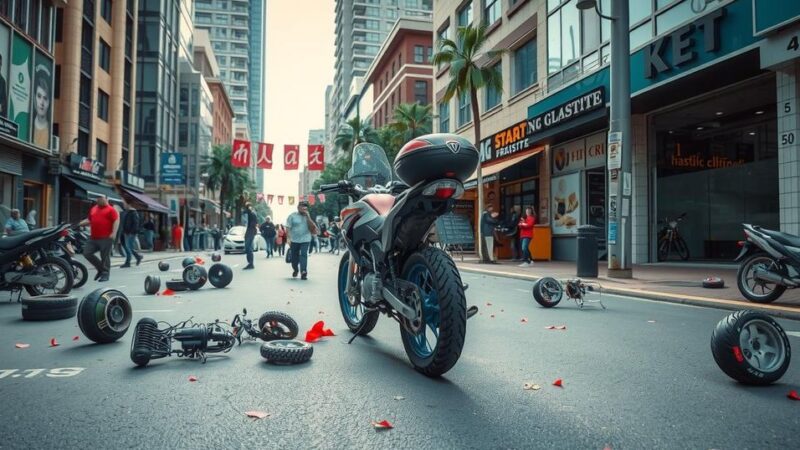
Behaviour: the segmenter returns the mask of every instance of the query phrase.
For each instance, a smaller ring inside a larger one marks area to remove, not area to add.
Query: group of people
[[[496,263],[496,257],[494,251],[494,232],[499,227],[506,228],[510,242],[513,261],[522,261],[518,266],[523,267],[530,267],[533,263],[530,251],[530,244],[533,238],[536,221],[536,215],[531,207],[526,207],[523,215],[520,206],[514,206],[507,220],[502,220],[499,213],[495,211],[491,204],[485,208],[480,221],[480,230],[484,240],[490,263]]]
[[[21,217],[19,209],[10,209],[10,215],[5,224],[4,225],[4,234],[10,236],[28,232],[35,228],[36,228],[36,211],[32,210],[29,212],[27,217],[24,221]]]

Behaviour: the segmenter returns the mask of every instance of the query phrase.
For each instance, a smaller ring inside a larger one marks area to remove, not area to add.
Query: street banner
[[[179,185],[186,183],[185,172],[182,153],[171,153],[163,152],[160,156],[160,178],[161,184],[172,185]]]
[[[279,205],[283,205],[283,203],[284,197],[282,196],[278,196],[278,203]]]
[[[264,201],[264,194],[262,193],[257,193],[256,200],[257,198],[257,202],[260,202]]]
[[[289,205],[294,205],[295,201],[295,197],[289,195],[288,200]]]
[[[325,203],[325,201],[326,197],[324,193],[320,193],[317,195],[321,203]]]
[[[232,167],[246,168],[251,166],[251,142],[242,140],[234,140],[232,150]]]
[[[267,202],[268,204],[272,204],[274,197],[274,195],[270,194],[268,194],[267,197]]]
[[[297,170],[299,167],[299,154],[300,150],[299,145],[284,145],[284,166],[285,170]]]
[[[314,195],[313,194],[309,194],[307,197],[308,203],[313,206],[314,204],[315,206],[315,201],[316,199]]]
[[[256,163],[257,167],[263,169],[272,169],[273,151],[273,144],[265,143],[258,143],[258,155]]]
[[[324,159],[324,145],[308,145],[308,170],[319,171],[323,171],[325,166]]]

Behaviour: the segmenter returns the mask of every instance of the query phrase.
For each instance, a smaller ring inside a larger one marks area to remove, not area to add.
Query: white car
[[[243,226],[235,226],[230,229],[223,239],[223,245],[224,253],[227,254],[234,252],[245,252],[244,244],[245,240],[244,236],[246,228]],[[266,243],[260,234],[256,234],[253,245],[254,247],[254,252],[264,250],[266,250]]]

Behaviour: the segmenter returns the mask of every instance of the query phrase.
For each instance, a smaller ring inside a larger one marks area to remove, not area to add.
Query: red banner
[[[315,197],[313,194],[309,194],[307,197],[308,203],[313,206],[315,203],[316,198]]]
[[[273,151],[273,144],[265,143],[258,143],[258,155],[257,159],[256,164],[258,168],[267,169],[272,169]]]
[[[274,197],[274,195],[270,194],[268,194],[267,197],[267,203],[272,204]]]
[[[325,166],[324,157],[324,145],[308,145],[308,170],[319,171],[323,171]]]
[[[232,158],[231,162],[233,166],[243,168],[251,166],[251,142],[242,140],[234,140],[232,150]]]
[[[299,167],[299,155],[300,149],[298,145],[284,145],[284,166],[285,170],[297,170]]]
[[[324,193],[319,193],[317,195],[321,203],[325,203],[326,197]]]
[[[278,203],[279,205],[283,205],[283,203],[284,197],[282,196],[278,196]]]

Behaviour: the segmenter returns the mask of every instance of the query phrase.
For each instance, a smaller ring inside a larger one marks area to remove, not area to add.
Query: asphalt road
[[[233,284],[223,291],[210,287],[173,297],[143,295],[143,276],[158,272],[152,260],[137,268],[113,271],[110,286],[119,287],[132,298],[136,320],[145,316],[174,323],[194,315],[195,321],[228,320],[245,306],[253,317],[268,309],[286,311],[299,322],[302,335],[316,320],[324,320],[338,335],[316,344],[310,364],[277,368],[262,361],[257,343],[247,343],[205,363],[173,357],[155,361],[145,369],[136,369],[129,359],[131,332],[115,344],[96,345],[80,334],[76,319],[37,323],[21,321],[19,304],[0,301],[0,371],[0,384],[0,448],[326,448],[478,448],[677,449],[791,448],[800,428],[800,403],[785,398],[790,389],[800,389],[800,364],[797,360],[778,384],[760,389],[736,384],[716,367],[708,347],[711,330],[727,311],[607,296],[605,311],[595,308],[581,310],[567,302],[547,311],[532,302],[529,282],[464,273],[468,302],[480,306],[480,314],[469,320],[466,346],[458,364],[441,379],[428,379],[412,369],[405,355],[396,324],[383,316],[372,335],[346,345],[349,335],[339,313],[335,291],[336,257],[325,254],[310,257],[310,281],[293,280],[283,260],[257,258],[255,271],[242,271],[243,255],[224,256],[224,262],[236,266]],[[781,320],[797,347],[799,322]],[[396,428],[377,432],[369,423],[388,419]],[[269,412],[269,417],[258,421],[243,415],[250,410]],[[99,285],[91,283],[76,292],[81,297]],[[522,390],[525,382],[542,385],[539,391]],[[544,329],[549,325],[568,325],[565,331]],[[29,349],[15,349],[15,343],[29,343]],[[56,368],[83,368],[75,371],[50,371]],[[62,345],[49,348],[51,336]],[[562,389],[550,384],[561,377]]]

